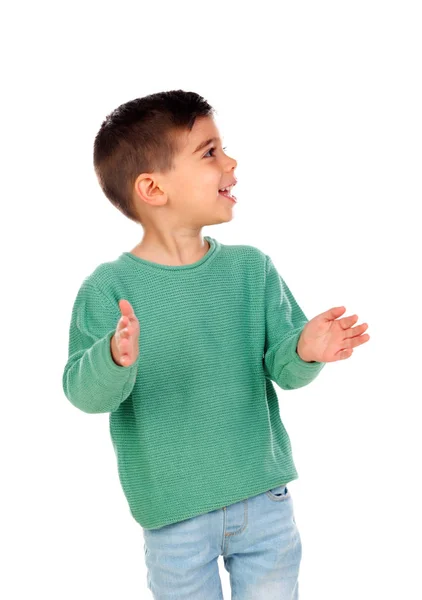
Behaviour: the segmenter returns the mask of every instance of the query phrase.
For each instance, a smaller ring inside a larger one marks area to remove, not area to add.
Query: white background
[[[227,152],[238,160],[235,215],[230,222],[202,230],[225,244],[252,244],[271,256],[308,318],[339,304],[369,324],[370,342],[356,349],[350,359],[329,364],[311,385],[287,393],[277,387],[282,418],[290,437],[299,479],[289,485],[303,545],[299,600],[421,599],[421,458],[420,423],[421,321],[420,268],[421,142],[421,18],[418,2],[332,1],[290,3],[192,2],[122,2],[20,2],[2,13],[2,207],[1,232],[2,283],[1,500],[1,597],[7,600],[34,598],[72,600],[148,598],[141,529],[130,514],[119,480],[108,428],[108,414],[89,415],[75,409],[63,394],[61,378],[66,361],[70,312],[79,284],[100,263],[113,259],[139,242],[143,231],[114,208],[100,190],[92,166],[92,142],[106,114],[125,101],[154,92],[180,88],[202,94],[216,109]],[[219,561],[225,599],[230,599],[229,576]]]

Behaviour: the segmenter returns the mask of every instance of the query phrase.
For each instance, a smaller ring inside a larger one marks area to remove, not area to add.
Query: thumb
[[[322,316],[328,320],[334,320],[343,314],[346,310],[347,309],[343,306],[338,306],[340,307],[334,307],[325,312],[320,316]]]
[[[123,299],[119,300],[119,306],[122,316],[126,316],[129,318],[134,317],[134,311],[130,303],[126,299]]]

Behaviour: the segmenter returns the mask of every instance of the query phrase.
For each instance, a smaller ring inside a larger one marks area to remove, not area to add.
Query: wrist
[[[315,362],[311,357],[307,351],[305,345],[301,342],[301,338],[300,337],[296,347],[296,353],[302,361],[309,363],[311,363]]]
[[[116,346],[115,337],[114,333],[110,340],[110,350],[113,361],[119,366],[123,366],[118,362],[117,356],[118,358],[118,350]]]

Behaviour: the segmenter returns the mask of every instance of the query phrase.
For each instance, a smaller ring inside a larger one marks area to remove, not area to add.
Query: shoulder
[[[114,307],[116,302],[116,284],[119,279],[119,264],[117,260],[113,260],[101,263],[85,275],[80,285],[78,295],[87,296],[94,301],[98,301],[104,304],[108,304]]]
[[[244,244],[234,244],[230,245],[222,244],[225,254],[231,259],[239,264],[249,264],[258,267],[265,268],[267,257],[263,251],[256,246]]]

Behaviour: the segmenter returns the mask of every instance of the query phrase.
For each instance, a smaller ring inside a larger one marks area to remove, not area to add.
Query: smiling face
[[[136,180],[137,193],[148,205],[148,213],[151,218],[158,217],[161,208],[172,225],[185,225],[197,227],[225,222],[231,219],[235,202],[229,198],[218,193],[220,189],[233,183],[235,179],[234,170],[238,163],[224,152],[220,135],[214,119],[210,117],[201,117],[196,119],[191,131],[177,132],[179,150],[174,160],[174,168],[168,173],[143,174]]]

